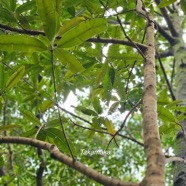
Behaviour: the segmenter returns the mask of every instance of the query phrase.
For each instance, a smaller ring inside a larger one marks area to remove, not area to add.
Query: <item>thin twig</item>
[[[127,34],[124,28],[118,15],[117,14],[117,19],[120,25],[125,36],[132,45],[132,46],[136,48],[137,50],[141,55],[145,60],[145,55],[144,54],[141,50],[130,38]]]
[[[56,82],[55,71],[54,56],[53,49],[52,47],[51,53],[52,57],[51,55],[52,69],[52,74],[54,89],[54,95],[56,104],[58,105],[59,102],[57,96],[57,89]],[[66,142],[69,149],[69,151],[73,160],[74,162],[75,160],[74,155],[73,155],[71,147],[67,138],[67,137],[63,124],[62,118],[59,107],[57,107],[58,114],[61,127],[62,131],[63,134]]]
[[[109,146],[112,140],[116,138],[114,137],[119,134],[119,132],[123,129],[128,118],[136,109],[141,103],[143,101],[141,100],[137,102],[134,106],[127,114],[122,124],[119,129],[113,136],[110,140],[108,144],[106,149],[108,149]]]
[[[167,85],[172,98],[172,100],[176,100],[176,98],[173,91],[170,83],[168,79],[167,75],[165,71],[165,69],[162,62],[158,52],[156,49],[157,60],[158,59],[161,69],[165,79]]]

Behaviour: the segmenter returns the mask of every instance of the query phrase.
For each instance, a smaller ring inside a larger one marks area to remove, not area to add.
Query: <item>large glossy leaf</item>
[[[6,88],[9,89],[15,86],[20,80],[23,76],[25,71],[25,67],[23,66],[21,66],[18,70],[13,73],[8,79],[6,83]]]
[[[69,53],[69,52],[62,49],[57,48],[54,52],[55,57],[59,59],[61,63],[66,64],[68,65],[69,69],[72,73],[76,73],[81,72],[85,69],[84,68],[80,62],[78,61],[76,57]]]
[[[78,45],[82,43],[91,37],[104,31],[107,29],[107,21],[104,19],[99,18],[95,18],[95,19],[84,21],[86,22],[83,22],[76,27],[72,28],[72,29],[65,33],[59,41],[58,43],[58,47],[67,48],[69,48]]]
[[[47,48],[41,41],[36,38],[24,35],[0,35],[0,50],[5,51],[15,51],[28,52],[32,52],[43,51],[47,50]]]
[[[42,22],[45,33],[49,40],[52,41],[59,29],[59,16],[56,10],[56,1],[58,0],[36,0],[36,3],[38,11],[39,16]]]

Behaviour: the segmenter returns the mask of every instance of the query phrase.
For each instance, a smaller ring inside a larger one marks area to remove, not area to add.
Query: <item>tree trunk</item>
[[[180,17],[176,16],[172,18],[174,22],[177,27],[178,32],[180,35],[178,39],[179,43],[176,44],[174,48],[174,56],[176,60],[176,79],[175,83],[176,89],[176,100],[180,100],[184,101],[180,104],[183,106],[186,106],[186,47],[182,38],[181,27],[181,22]],[[186,119],[184,119],[181,123],[183,130],[179,131],[176,137],[174,151],[175,149],[175,156],[183,158],[186,158],[186,132],[185,134],[186,128]],[[182,162],[175,162],[173,163],[174,169],[174,181],[173,185],[176,186],[186,186],[186,165]],[[178,17],[179,18],[179,22],[178,19]]]
[[[178,59],[177,57],[176,62],[177,66],[176,84],[176,96],[177,100],[181,100],[183,101],[181,104],[181,105],[186,106],[186,63],[183,63],[186,61],[185,58]],[[186,132],[185,134],[186,128],[186,119],[184,119],[181,123],[183,130],[182,130],[177,134],[175,142],[175,156],[179,157],[186,158]],[[185,186],[186,184],[186,166],[184,163],[180,162],[174,162],[174,186]],[[180,47],[180,51],[179,49],[178,54],[175,55],[176,56],[179,54],[181,56],[185,55],[186,51],[184,48]]]
[[[136,4],[136,9],[139,15],[145,17],[146,21],[146,41],[147,49],[145,55],[144,68],[144,72],[143,105],[143,130],[144,148],[147,159],[147,165],[145,177],[142,182],[141,186],[165,186],[164,169],[165,164],[164,155],[162,149],[161,144],[157,122],[157,108],[156,85],[156,79],[155,58],[155,54],[154,31],[154,23],[153,16],[149,13],[143,9],[143,5],[141,0],[138,0]]]

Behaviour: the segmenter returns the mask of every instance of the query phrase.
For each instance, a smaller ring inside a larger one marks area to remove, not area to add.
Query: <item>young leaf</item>
[[[15,86],[20,80],[23,76],[25,71],[25,67],[23,66],[22,66],[10,76],[6,83],[6,88],[9,89]]]
[[[110,120],[106,118],[105,121],[105,125],[107,129],[107,130],[109,133],[114,135],[116,132],[114,125],[112,122],[111,120],[110,122]]]
[[[76,74],[75,73],[81,72],[85,69],[84,68],[80,62],[76,59],[76,57],[69,53],[69,52],[62,49],[57,48],[54,52],[55,57],[59,59],[61,63],[66,64],[68,64],[69,69],[72,73]]]
[[[47,50],[47,47],[39,40],[33,37],[28,36],[24,35],[0,35],[0,49],[3,51],[15,51],[28,52],[32,52],[43,51]]]
[[[91,37],[104,31],[107,29],[107,21],[104,19],[98,18],[94,18],[96,19],[88,20],[86,21],[81,23],[77,26],[73,28],[64,34],[62,38],[60,39],[58,43],[58,47],[65,48],[69,48],[78,45],[82,43]]]
[[[43,24],[43,27],[46,35],[49,40],[52,41],[59,29],[60,24],[59,21],[59,16],[56,10],[55,4],[56,6],[56,0],[36,0],[36,3],[38,11],[39,16]]]

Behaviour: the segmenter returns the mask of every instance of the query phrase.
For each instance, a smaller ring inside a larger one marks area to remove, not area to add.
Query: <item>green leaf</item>
[[[109,133],[114,135],[116,132],[114,125],[112,122],[111,120],[110,122],[110,120],[106,118],[105,121],[105,123],[104,123],[107,129],[107,130]]]
[[[26,119],[31,122],[35,124],[40,126],[41,124],[39,119],[32,113],[30,111],[21,109],[20,111],[21,113],[25,118]]]
[[[99,71],[98,71],[95,82],[95,85],[97,88],[102,81],[107,71],[108,67],[108,61],[104,63]]]
[[[95,110],[98,114],[101,114],[103,111],[100,103],[100,99],[96,97],[96,99],[95,97],[93,101],[92,99],[92,104]]]
[[[12,130],[16,128],[19,128],[21,126],[17,125],[2,125],[4,126],[0,126],[0,131],[7,131],[8,129],[8,131]]]
[[[38,11],[39,16],[43,24],[43,27],[46,35],[50,41],[52,41],[59,29],[60,24],[59,23],[59,16],[56,10],[56,1],[58,0],[36,0],[36,3]]]
[[[0,49],[3,51],[15,51],[28,52],[32,52],[43,51],[47,50],[47,47],[39,40],[33,37],[28,36],[24,35],[0,35]]]
[[[3,157],[4,156],[0,156],[0,167],[3,167],[5,163]]]
[[[31,0],[33,1],[29,1],[24,3],[18,7],[16,9],[16,13],[19,13],[20,14],[27,11],[32,9],[36,4],[35,0]]]
[[[62,3],[63,5],[63,0],[55,0],[51,2],[55,3],[54,4],[55,9],[58,14],[61,15],[61,14],[63,10]]]
[[[9,89],[13,87],[20,81],[23,76],[25,72],[25,68],[26,67],[22,66],[10,76],[6,83],[6,88]]]
[[[168,94],[167,93],[167,88],[163,89],[158,95],[158,104],[165,105],[165,104],[169,104],[170,103]]]
[[[158,7],[161,8],[168,6],[173,3],[177,1],[178,0],[162,0],[161,3],[158,4]]]
[[[174,134],[174,132],[176,129],[176,125],[172,123],[166,123],[164,124],[159,127],[160,135],[164,135],[168,134],[170,136],[173,132]]]
[[[105,98],[109,104],[109,102],[111,97],[111,90],[113,86],[112,85],[111,79],[110,76],[110,69],[111,68],[107,69],[107,71],[104,77],[102,82],[104,90],[104,94]]]
[[[69,52],[62,49],[56,48],[58,49],[55,49],[54,53],[55,57],[59,59],[61,63],[66,64],[68,64],[69,69],[72,73],[76,74],[75,73],[81,72],[85,69],[84,68],[80,62],[76,59],[76,57],[69,53]]]
[[[45,141],[46,137],[46,133],[42,128],[38,133],[36,137],[39,141],[40,140]]]
[[[110,68],[109,70],[109,74],[112,86],[114,85],[115,76],[115,72],[114,68]]]
[[[59,36],[63,36],[63,34],[75,27],[79,25],[81,23],[86,20],[84,17],[76,17],[72,19],[67,21],[62,25],[64,26],[61,26],[61,27],[58,34]]]
[[[16,7],[16,1],[18,0],[10,0],[10,9],[13,13],[15,11]]]
[[[90,109],[88,109],[82,106],[79,106],[75,107],[75,109],[83,113],[84,114],[88,115],[89,116],[97,116],[97,113]]]
[[[8,10],[0,6],[0,17],[12,23],[15,22],[16,22],[16,20],[13,14],[11,14],[13,13]]]
[[[167,109],[162,106],[159,105],[158,108],[158,117],[164,121],[172,122],[177,123],[178,123],[177,118]]]
[[[116,112],[116,108],[117,110],[119,106],[119,102],[116,102],[112,104],[109,109],[108,114],[112,114],[115,110]]]
[[[56,144],[58,148],[64,152],[69,152],[69,150],[64,136],[61,130],[54,128],[47,128],[46,130],[45,128],[46,135],[49,137],[53,139],[55,146]]]
[[[96,18],[94,19],[88,20],[79,24],[79,25],[73,28],[64,34],[62,38],[60,39],[58,43],[58,47],[67,48],[69,48],[78,45],[82,43],[91,37],[104,31],[107,29],[107,21],[104,19],[100,18]]]
[[[0,65],[0,90],[1,92],[4,88],[5,82],[5,77],[6,79],[5,74],[5,68],[3,64],[1,62]]]
[[[43,113],[45,113],[47,109],[52,108],[54,106],[54,102],[50,100],[47,100],[43,102],[40,108],[40,111]]]
[[[37,134],[38,128],[39,127],[35,127],[31,129],[22,134],[23,137],[31,137],[35,136],[36,132]]]
[[[49,128],[58,127],[60,126],[60,122],[59,117],[58,119],[54,119],[50,121],[48,121],[45,128]],[[64,123],[64,118],[63,121]]]
[[[186,15],[186,0],[181,0],[180,2],[181,8],[185,15]]]

